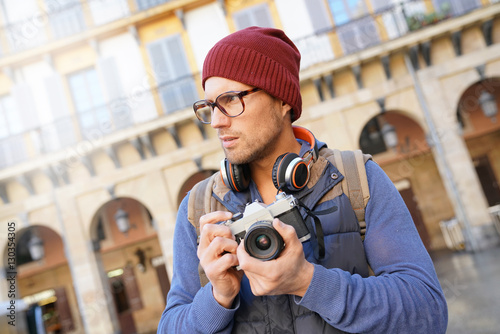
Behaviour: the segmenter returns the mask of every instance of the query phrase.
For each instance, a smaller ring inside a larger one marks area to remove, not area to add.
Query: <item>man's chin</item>
[[[226,150],[224,150],[225,156],[228,162],[229,161],[231,164],[236,165],[240,165],[245,164],[249,162],[248,160],[241,156],[239,156],[233,152],[229,152]]]

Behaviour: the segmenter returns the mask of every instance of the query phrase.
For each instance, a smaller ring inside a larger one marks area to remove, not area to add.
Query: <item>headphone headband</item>
[[[317,145],[316,140],[312,132],[305,128],[298,126],[292,126],[294,135],[297,139],[300,139],[305,141],[309,143],[311,148],[308,152],[312,155],[312,159],[316,162],[319,152],[318,154],[318,149]]]

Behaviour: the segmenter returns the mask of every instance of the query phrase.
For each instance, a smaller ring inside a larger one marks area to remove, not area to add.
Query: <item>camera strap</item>
[[[316,243],[314,253],[315,251],[315,257],[319,260],[324,259],[326,251],[325,246],[324,236],[324,232],[318,215],[325,215],[334,212],[338,210],[338,206],[333,206],[329,209],[317,211],[311,211],[307,206],[297,199],[298,205],[304,209],[306,213],[306,215],[312,218],[314,222],[315,226],[314,227],[315,233],[310,233],[316,238]]]

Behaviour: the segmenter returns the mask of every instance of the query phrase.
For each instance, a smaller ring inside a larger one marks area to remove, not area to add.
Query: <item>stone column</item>
[[[162,252],[164,258],[169,280],[171,280],[173,273],[173,238],[175,226],[177,210],[175,200],[168,191],[164,173],[160,168],[143,176],[143,186],[147,191],[141,191],[141,200],[148,205],[155,220],[158,239]],[[120,196],[122,192],[120,184],[117,188],[117,192]]]
[[[452,105],[447,101],[444,89],[454,89],[450,87],[443,87],[438,78],[433,78],[429,75],[420,80],[421,86],[427,102],[430,115],[435,125],[438,139],[441,143],[444,155],[440,157],[436,155],[440,153],[434,148],[433,150],[438,167],[458,219],[463,224],[468,224],[470,228],[464,230],[464,234],[470,233],[476,250],[486,249],[498,243],[499,239],[488,211],[488,205],[470,155],[464,139],[461,134],[456,115],[456,106]]]
[[[75,202],[75,197],[70,188],[65,188],[56,193],[56,197],[60,210],[60,217],[63,229],[66,255],[71,272],[75,290],[84,328],[86,333],[118,333],[120,328],[113,299],[109,290],[107,283],[106,274],[95,255],[90,236],[83,223],[77,206]]]

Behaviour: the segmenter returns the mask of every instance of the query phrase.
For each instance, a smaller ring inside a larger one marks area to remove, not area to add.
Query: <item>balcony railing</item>
[[[142,11],[159,5],[168,2],[172,0],[136,0],[137,6],[138,9]]]
[[[52,35],[55,39],[59,39],[76,34],[82,32],[86,28],[84,20],[83,13],[80,1],[69,1],[69,2],[61,6],[52,12],[49,13],[49,19]]]
[[[0,29],[0,41],[4,41],[3,46],[0,42],[0,56],[21,51],[42,45],[48,41],[55,40],[79,33],[86,29],[104,24],[168,2],[173,0],[135,0],[135,11],[131,10],[128,0],[89,0],[84,5],[78,0],[61,0],[48,3],[40,12],[32,13],[25,21],[9,23]],[[434,0],[435,12],[431,13],[426,12],[426,0],[403,0],[398,4],[380,8],[374,13],[354,19],[333,29],[337,34],[345,54],[356,52],[379,43],[386,39],[393,39],[446,18],[460,16],[482,6],[481,0]],[[320,60],[332,57],[325,53],[325,47],[318,51],[324,55],[315,55],[307,48],[301,48],[312,57]],[[85,21],[84,16],[90,16],[91,22]],[[301,44],[311,44],[311,37],[308,42],[297,42]],[[490,0],[492,4],[499,0]],[[320,44],[312,42],[315,47]]]
[[[394,5],[389,5],[379,9],[374,13],[359,17],[346,23],[304,38],[294,41],[302,54],[302,69],[334,58],[331,44],[327,43],[329,35],[335,34],[339,41],[342,48],[342,54],[346,55],[358,52],[389,40],[395,39],[444,20],[463,15],[482,6],[480,0],[459,0],[447,2],[434,12],[426,12],[426,1],[420,0],[406,0]],[[495,0],[491,2],[499,2]],[[342,55],[334,55],[338,57]]]
[[[141,121],[134,120],[134,114],[128,97],[111,101],[104,105],[77,113],[19,134],[5,138],[0,138],[0,169],[21,162],[38,155],[57,151],[87,138],[96,132],[103,135],[137,124]],[[412,0],[404,2],[392,7],[386,7],[372,14],[357,19],[322,33],[295,41],[302,54],[302,69],[318,63],[334,59],[333,50],[330,42],[332,34],[336,33],[346,54],[357,52],[363,49],[410,33],[409,18],[419,14],[418,5],[424,2]],[[144,96],[156,97],[164,114],[172,113],[190,106],[192,102],[199,98],[194,76],[190,75],[171,82],[160,83],[157,87],[143,92]],[[457,14],[464,14],[464,10],[472,10],[477,7],[462,7],[451,8],[448,15],[442,17],[442,21]],[[126,1],[124,0],[110,0],[114,1]]]
[[[83,3],[79,0],[59,0],[46,2],[41,10],[31,13],[26,13],[26,19],[21,21],[11,22],[0,28],[0,41],[4,39],[4,45],[0,45],[0,57],[5,55],[19,52],[42,45],[47,42],[60,39],[80,33],[87,29],[114,21],[168,2],[173,0],[135,0],[136,9],[133,13],[130,8],[127,0],[90,0]],[[85,21],[86,14],[91,19],[90,23]]]
[[[170,82],[166,82],[156,87],[137,92],[130,96],[113,100],[106,104],[57,119],[50,123],[41,125],[21,133],[0,139],[0,170],[40,155],[58,151],[74,145],[81,141],[86,140],[94,141],[119,130],[141,123],[134,118],[134,110],[138,109],[147,100],[153,101],[154,97],[158,96],[163,114],[171,114],[191,106],[193,102],[199,98],[194,75],[189,75]]]

